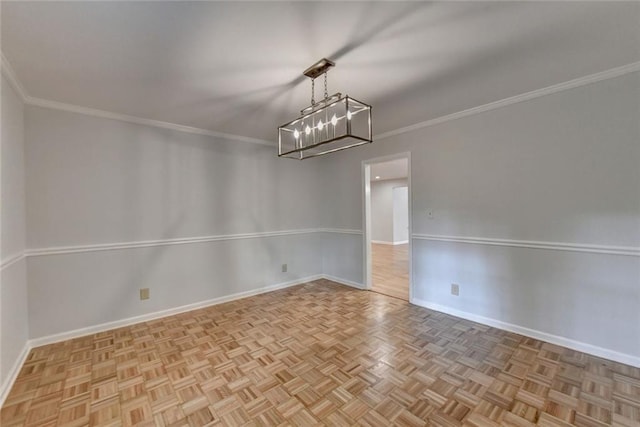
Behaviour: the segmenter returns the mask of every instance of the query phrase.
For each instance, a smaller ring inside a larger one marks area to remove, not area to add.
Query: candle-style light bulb
[[[351,111],[348,110],[347,113],[347,119],[350,120],[351,120],[352,115]]]
[[[321,120],[318,123],[318,130],[322,130],[324,125],[323,124]]]
[[[335,127],[338,121],[337,116],[334,114],[331,120],[331,124]]]
[[[307,125],[305,129],[305,134],[308,135],[311,133],[311,128]]]
[[[296,130],[295,128],[294,133],[294,138],[297,139],[299,138],[300,134],[297,128]]]

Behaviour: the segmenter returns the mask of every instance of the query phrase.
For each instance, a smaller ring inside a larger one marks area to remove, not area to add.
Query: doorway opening
[[[410,170],[410,152],[396,155],[372,159],[363,162],[364,217],[365,229],[364,237],[365,257],[365,279],[368,290],[409,301],[411,300],[411,265]]]

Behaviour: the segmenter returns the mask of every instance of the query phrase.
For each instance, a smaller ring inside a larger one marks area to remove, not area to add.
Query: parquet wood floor
[[[389,245],[372,243],[372,291],[409,301],[409,267],[408,244],[398,245]]]
[[[567,426],[640,425],[640,370],[411,305],[401,300],[320,280],[312,283],[152,321],[32,349],[1,411],[1,426],[128,426],[132,425],[183,426],[293,425],[432,426]]]

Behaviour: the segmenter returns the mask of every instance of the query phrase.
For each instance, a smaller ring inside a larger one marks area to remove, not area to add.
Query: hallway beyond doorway
[[[409,301],[409,291],[408,244],[392,245],[372,243],[372,291]]]

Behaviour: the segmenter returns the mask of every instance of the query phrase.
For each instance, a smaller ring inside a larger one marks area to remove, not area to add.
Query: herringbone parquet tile
[[[358,425],[367,426],[489,426],[640,425],[640,370],[411,305],[403,301],[371,292],[359,291],[322,280],[316,282],[195,311],[33,349],[21,371],[1,413],[2,426],[126,426],[135,425],[166,426]]]

